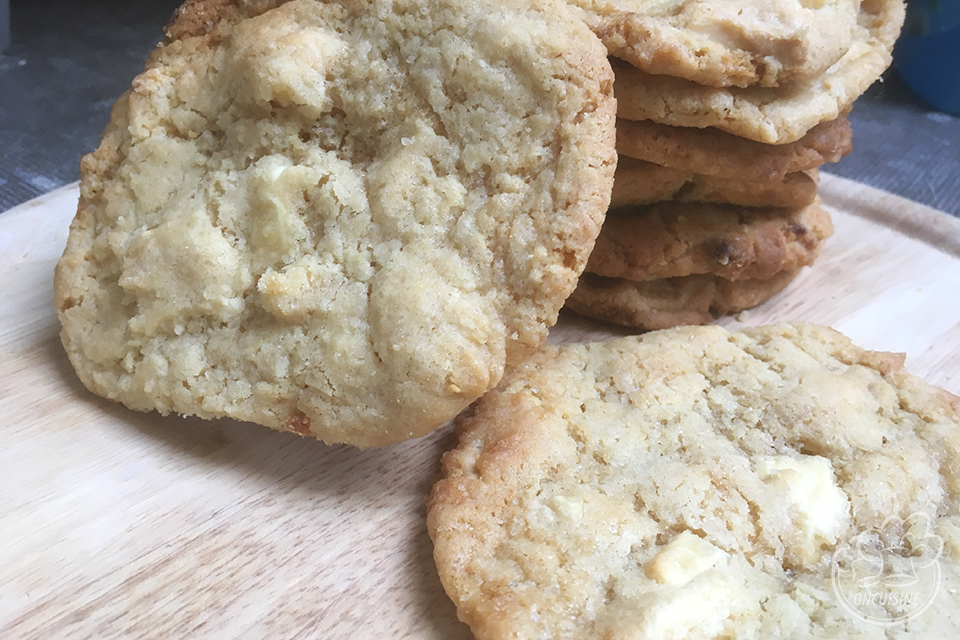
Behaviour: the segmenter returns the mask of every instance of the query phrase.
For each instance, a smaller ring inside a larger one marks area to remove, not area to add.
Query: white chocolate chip
[[[646,576],[662,584],[678,587],[686,584],[724,559],[726,554],[705,540],[685,530],[675,537],[656,554],[644,567]]]

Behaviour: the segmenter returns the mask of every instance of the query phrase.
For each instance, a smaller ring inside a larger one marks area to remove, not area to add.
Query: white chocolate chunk
[[[646,576],[662,584],[677,587],[685,585],[702,573],[713,567],[725,557],[725,553],[705,540],[687,531],[685,531],[675,537],[656,554],[644,567]]]
[[[557,514],[569,520],[578,521],[582,518],[583,512],[583,506],[582,501],[572,500],[561,495],[555,495],[548,500],[549,507]]]
[[[847,496],[834,480],[833,470],[830,461],[820,456],[803,456],[797,459],[785,455],[760,458],[756,464],[756,471],[761,480],[776,487],[786,501],[791,517],[800,529],[802,549],[798,550],[804,559],[815,560],[820,554],[820,545],[824,543],[834,544],[849,524],[849,504]]]

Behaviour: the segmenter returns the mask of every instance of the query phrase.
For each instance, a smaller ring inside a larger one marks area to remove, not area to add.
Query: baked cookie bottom
[[[788,173],[781,179],[757,181],[703,175],[675,169],[621,155],[618,161],[611,201],[611,208],[644,205],[667,201],[733,204],[748,207],[766,207],[801,208],[816,200],[819,175],[818,169]]]
[[[776,273],[812,264],[833,231],[831,217],[818,201],[800,209],[754,208],[723,204],[687,203],[672,201],[645,206],[623,208],[609,211],[585,270],[603,276],[643,281],[700,274],[711,274],[731,280],[756,278],[765,279]]]
[[[617,118],[617,150],[620,155],[695,174],[731,179],[739,182],[772,181],[784,179],[788,174],[816,168],[825,163],[838,161],[852,150],[852,130],[845,114],[834,119],[818,124],[797,141],[785,144],[768,144],[740,137],[712,127],[703,129],[665,125],[649,120],[635,121]]]
[[[637,282],[621,278],[611,278],[585,272],[574,292],[567,300],[566,308],[585,316],[643,330],[656,330],[688,325],[700,325],[709,323],[718,315],[727,315],[755,307],[771,298],[789,285],[801,270],[783,271],[763,279],[730,280],[707,274],[702,274]]]

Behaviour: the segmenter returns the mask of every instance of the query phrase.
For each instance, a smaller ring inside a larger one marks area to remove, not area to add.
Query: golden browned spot
[[[297,409],[286,421],[285,426],[288,430],[292,431],[302,436],[307,436],[311,435],[311,423],[310,418]]]

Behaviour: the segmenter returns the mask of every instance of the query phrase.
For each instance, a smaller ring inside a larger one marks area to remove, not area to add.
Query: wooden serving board
[[[62,249],[79,192],[73,184],[0,216],[0,638],[433,638],[449,640],[471,637],[439,585],[424,522],[424,499],[437,473],[441,454],[455,443],[449,426],[421,440],[365,451],[321,443],[229,420],[211,421],[137,413],[87,393],[73,373],[60,344],[52,296],[52,269]],[[960,220],[856,183],[824,175],[820,192],[835,216],[836,231],[814,268],[806,269],[787,290],[759,308],[720,322],[731,326],[801,319],[833,326],[866,347],[908,352],[908,368],[933,383],[960,394]],[[589,324],[568,315],[551,334],[552,341],[582,340],[629,333],[609,325]]]

